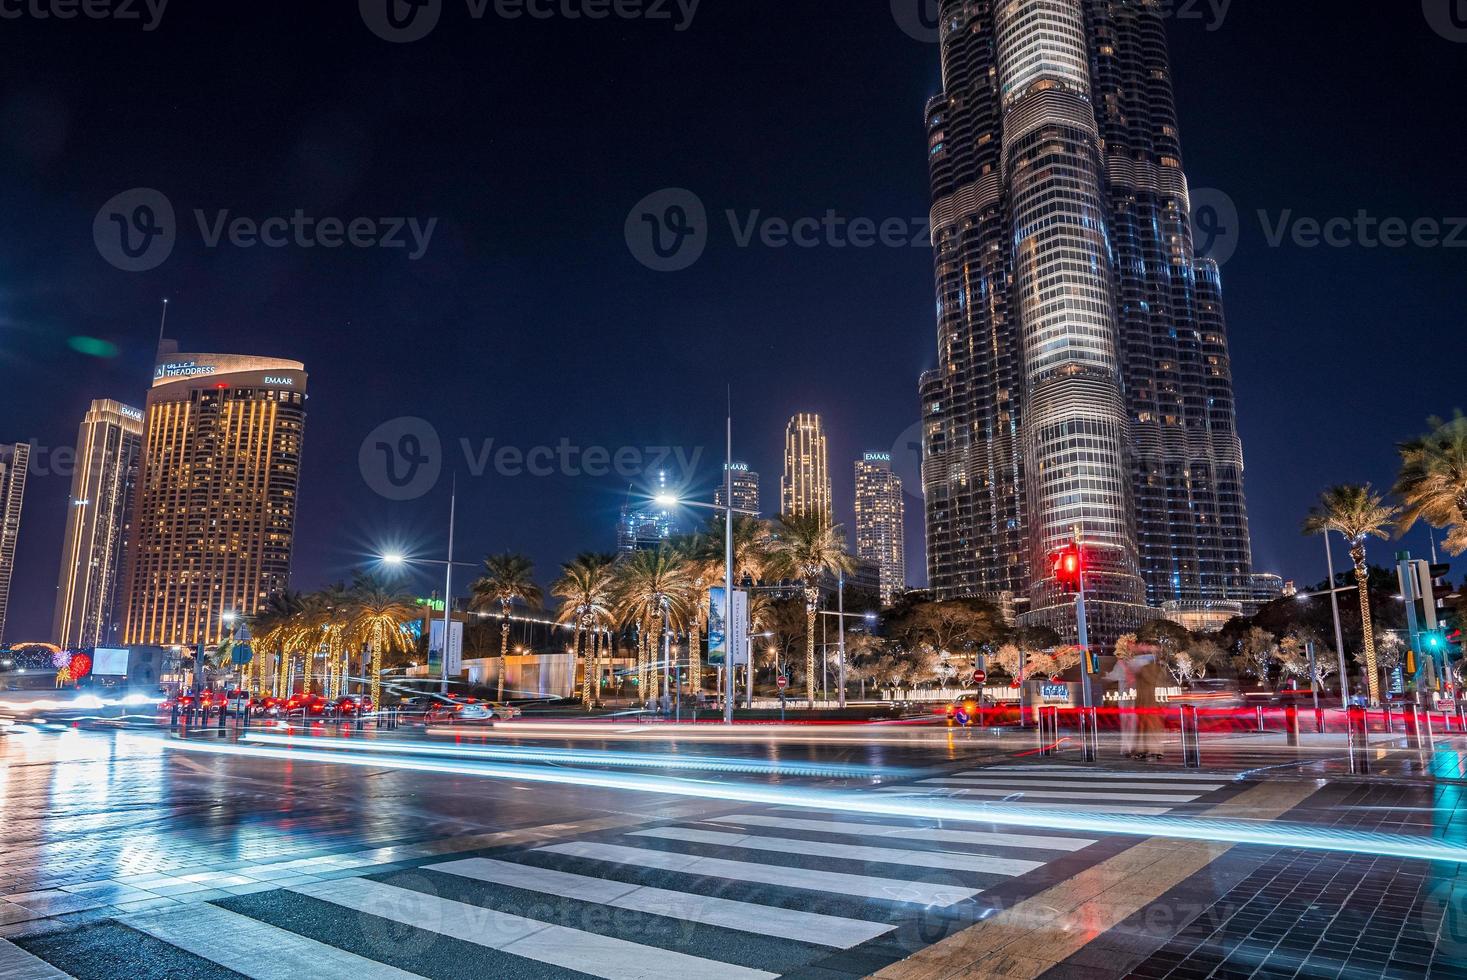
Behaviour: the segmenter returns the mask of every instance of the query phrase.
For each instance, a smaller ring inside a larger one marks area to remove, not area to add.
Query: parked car
[[[352,717],[362,714],[371,714],[374,710],[373,703],[369,697],[348,695],[338,698],[334,703],[337,712],[344,716]]]

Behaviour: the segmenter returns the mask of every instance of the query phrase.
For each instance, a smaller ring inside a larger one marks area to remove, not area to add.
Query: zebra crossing
[[[867,975],[947,936],[1027,894],[1063,880],[1102,857],[1085,855],[1101,838],[1039,830],[1012,832],[1001,824],[924,821],[768,805],[684,820],[660,821],[531,846],[494,849],[384,872],[297,884],[192,906],[129,914],[64,934],[15,939],[12,955],[29,957],[39,976],[112,977],[124,971],[115,956],[156,959],[191,977],[342,978],[357,980],[483,976],[557,978],[758,980],[786,976]],[[874,790],[936,798],[971,797],[986,804],[1085,808],[1097,812],[1167,812],[1225,788],[1229,780],[1190,774],[1100,772],[1060,765],[973,769]]]

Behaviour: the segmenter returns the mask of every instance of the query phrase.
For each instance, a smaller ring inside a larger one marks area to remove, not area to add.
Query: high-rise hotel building
[[[291,561],[307,394],[307,375],[301,363],[253,356],[165,353],[159,361],[145,410],[142,457],[135,511],[135,543],[130,550],[126,592],[126,644],[183,645],[218,643],[226,631],[221,620],[226,613],[250,615],[259,609],[270,594],[287,587]]]
[[[905,505],[901,478],[892,471],[890,454],[869,452],[855,462],[855,504],[856,554],[859,559],[874,566],[878,570],[879,585],[878,592],[883,605],[890,605],[897,594],[906,590],[905,539],[904,527]]]
[[[10,590],[13,575],[22,509],[28,473],[31,447],[27,442],[0,446],[0,642],[4,641]]]
[[[1251,555],[1218,269],[1195,256],[1160,0],[942,0],[942,91],[927,108],[938,309],[938,366],[923,376],[924,480],[930,579],[939,596],[1013,594],[1028,602],[1024,622],[1052,626],[1074,637],[1073,604],[1051,581],[1048,557],[1080,532],[1090,555],[1089,589],[1094,640],[1105,647],[1168,602],[1234,602],[1248,591]]]
[[[130,510],[136,486],[142,446],[143,411],[109,400],[94,400],[80,427],[59,577],[52,639],[66,649],[87,649],[121,642],[123,561],[132,528]]]
[[[731,476],[731,480],[727,479],[719,484],[715,491],[715,506],[722,508],[727,507],[727,483],[731,481],[733,506],[736,510],[755,515],[760,514],[760,481],[759,474],[750,470],[748,464],[743,462],[736,462],[725,465]]]
[[[787,426],[783,476],[781,483],[781,516],[816,516],[828,527],[834,524],[827,440],[819,415],[802,413],[794,416]]]

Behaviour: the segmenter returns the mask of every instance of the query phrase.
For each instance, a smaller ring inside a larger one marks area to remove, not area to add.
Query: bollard
[[[1185,705],[1180,710],[1180,725],[1184,768],[1201,769],[1200,732],[1200,718],[1197,706]]]
[[[222,736],[226,730],[227,710],[227,706],[221,702],[219,707],[218,730]]]
[[[1286,743],[1291,747],[1298,747],[1300,743],[1300,728],[1299,713],[1297,705],[1290,703],[1285,706]]]
[[[1256,709],[1257,714],[1258,732],[1260,735],[1266,732],[1265,722],[1265,711],[1263,706],[1259,705]]]
[[[1352,773],[1359,775],[1368,775],[1370,770],[1368,728],[1368,716],[1364,707],[1352,706],[1347,709],[1347,729]]]
[[[1402,706],[1402,713],[1403,725],[1405,730],[1407,747],[1421,749],[1420,726],[1420,714],[1419,709],[1415,704]]]
[[[179,709],[176,697],[171,705],[170,722],[170,729],[177,730],[179,726]]]

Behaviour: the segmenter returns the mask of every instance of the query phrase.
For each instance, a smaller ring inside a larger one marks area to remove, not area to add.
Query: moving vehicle
[[[1244,707],[1248,701],[1236,681],[1222,678],[1209,678],[1191,682],[1185,691],[1168,699],[1168,705],[1189,705],[1201,708],[1235,708]]]
[[[982,698],[976,693],[968,693],[959,696],[943,710],[949,726],[968,727],[982,724]]]

